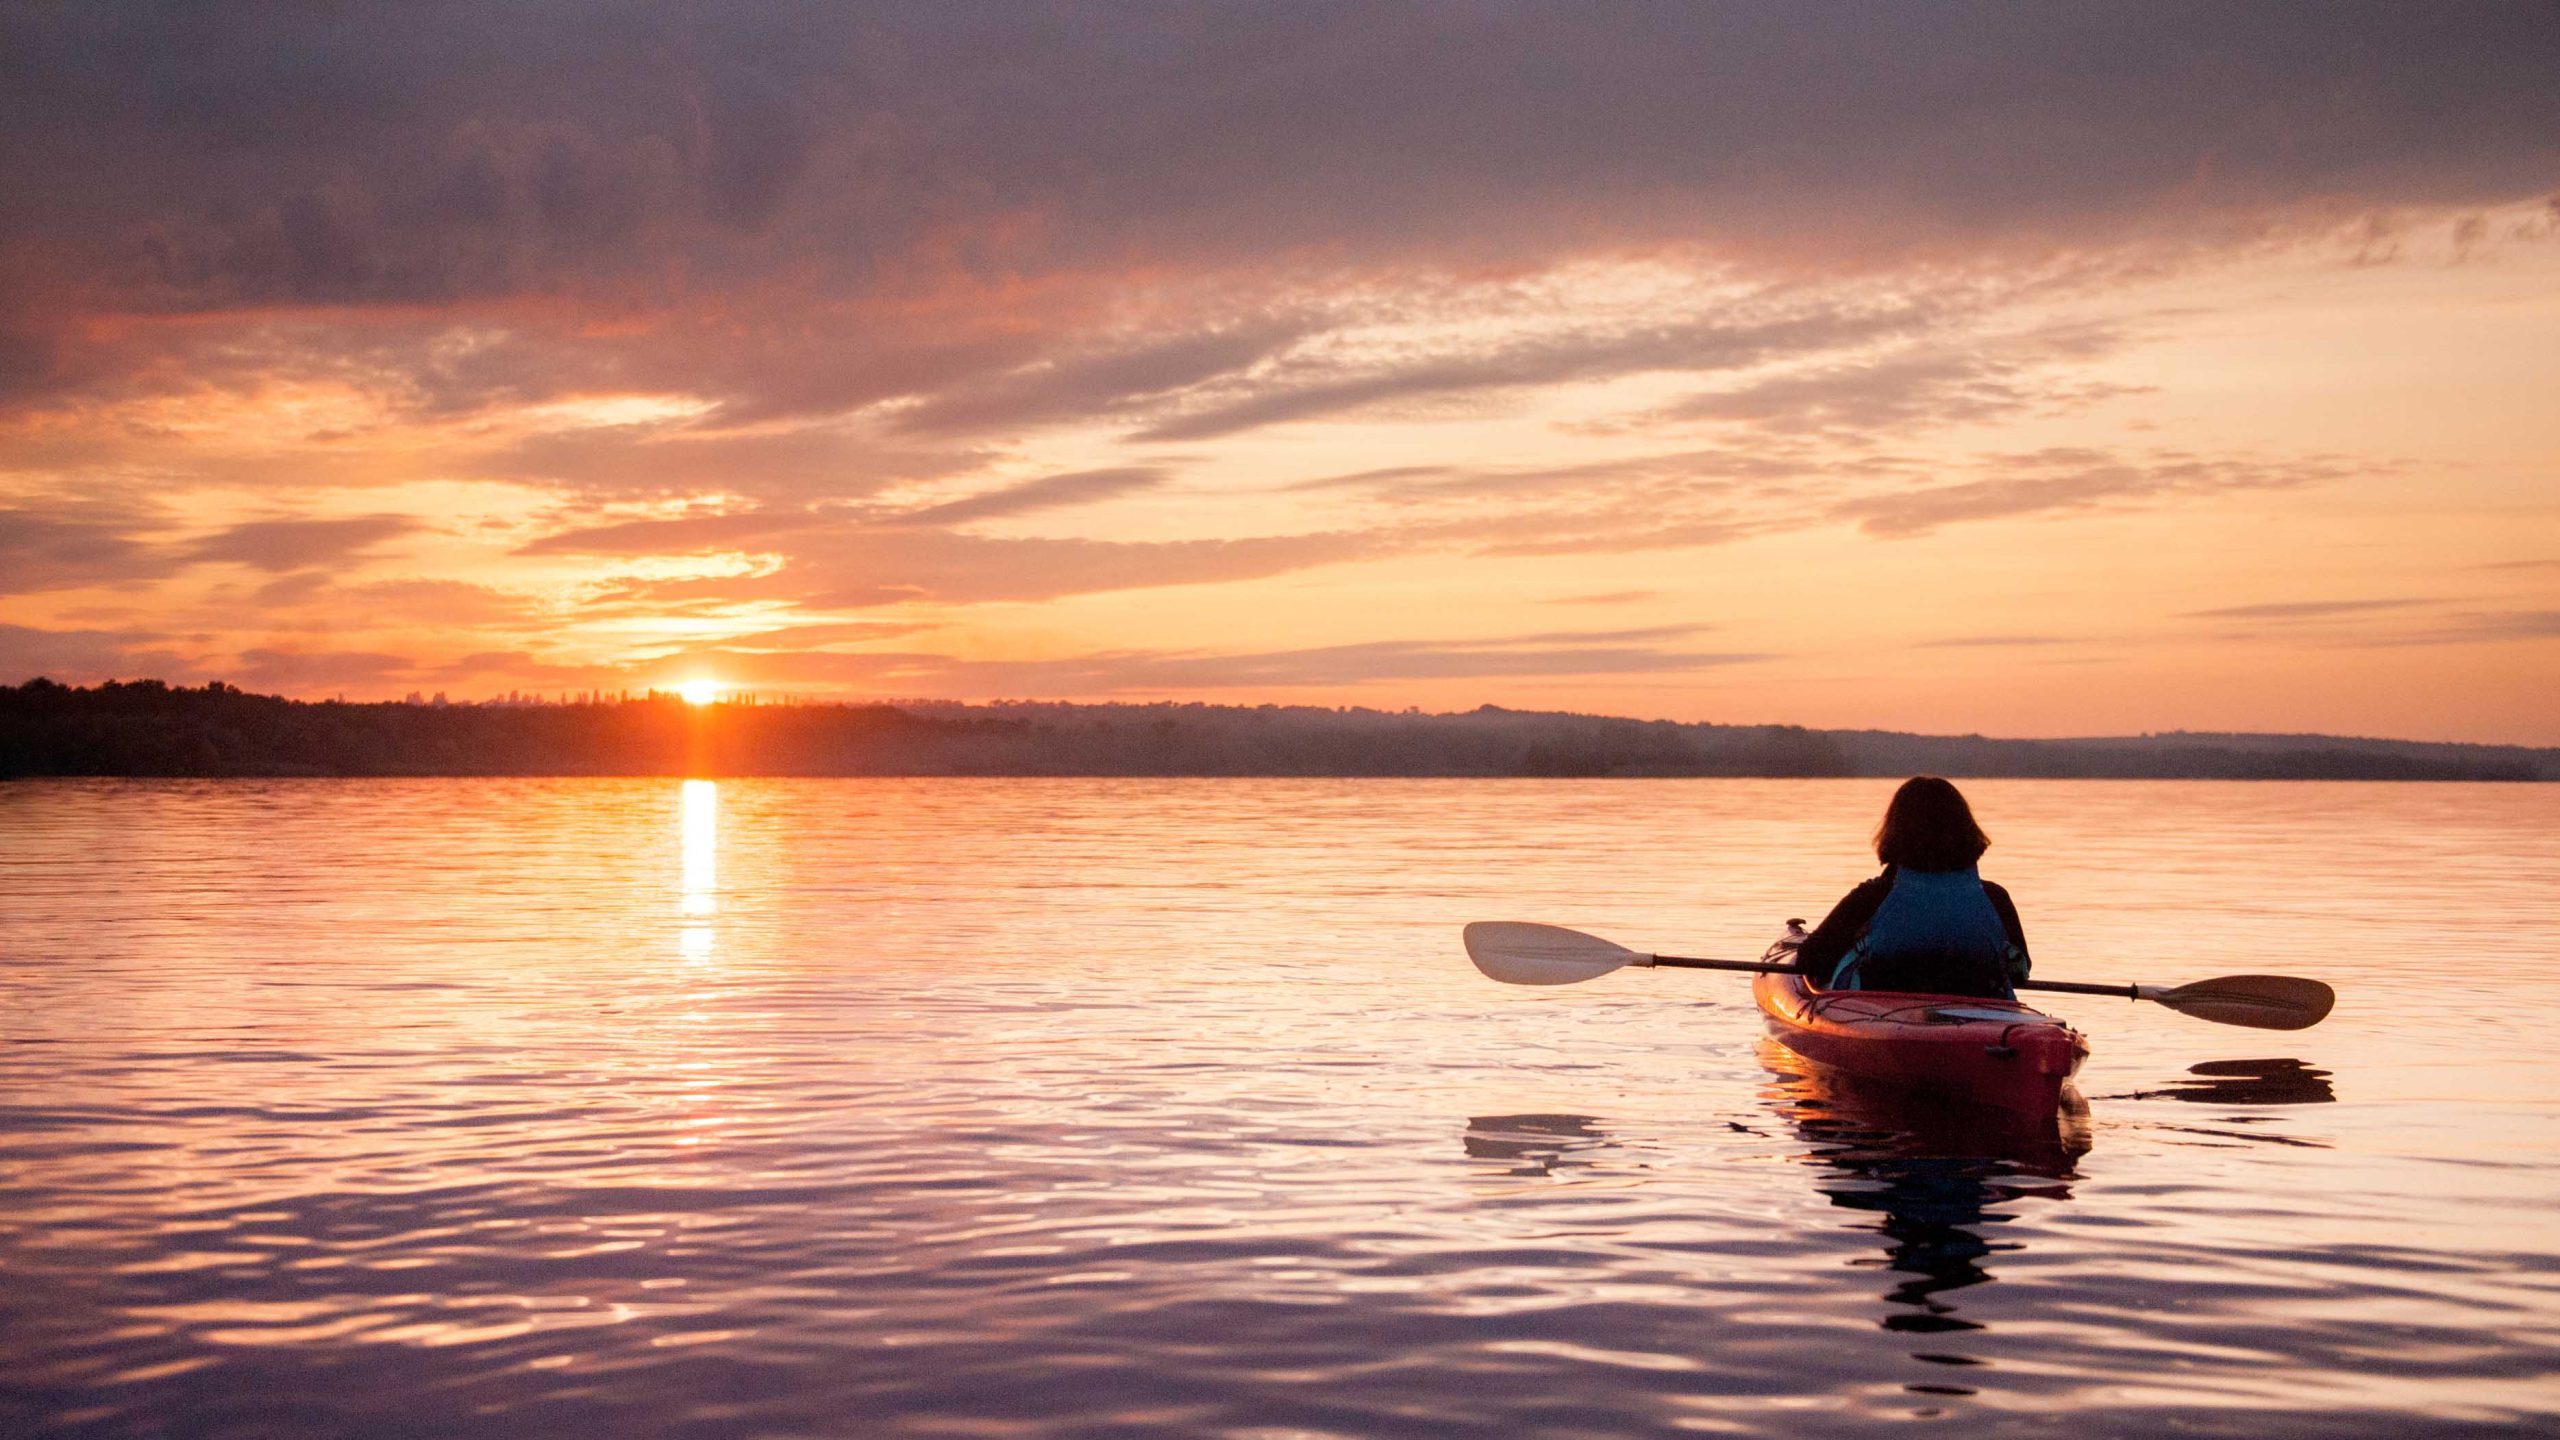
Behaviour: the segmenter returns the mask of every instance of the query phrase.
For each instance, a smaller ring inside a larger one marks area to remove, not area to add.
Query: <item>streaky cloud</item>
[[[816,509],[757,508],[626,520],[557,531],[520,544],[515,553],[526,555],[575,554],[628,556],[693,554],[769,542],[796,531],[843,522]]]
[[[778,547],[790,560],[786,574],[807,588],[799,603],[818,610],[851,609],[916,600],[967,603],[1051,600],[1071,595],[1254,579],[1375,556],[1399,548],[1391,536],[1347,531],[1149,542],[1047,537],[992,537],[931,528],[850,527],[795,536]]]
[[[1915,536],[1952,524],[2097,509],[2108,505],[2306,486],[2342,478],[2356,468],[2336,459],[2253,461],[2172,455],[2136,462],[2077,449],[2059,449],[2004,457],[1992,467],[2003,472],[1988,478],[1850,499],[1831,506],[1832,517],[1855,522],[1860,530],[1879,536]]]
[[[1388,404],[1609,378],[1652,371],[1711,371],[1747,368],[1786,354],[1823,351],[1913,329],[1929,317],[1905,306],[1739,322],[1715,317],[1674,324],[1637,326],[1627,330],[1539,337],[1486,350],[1479,346],[1430,352],[1383,365],[1348,370],[1333,364],[1281,367],[1234,398],[1217,398],[1141,430],[1133,437],[1146,442],[1219,438],[1271,425],[1340,416]]]
[[[1058,354],[1026,367],[945,389],[895,415],[896,429],[933,434],[1008,431],[1061,420],[1085,420],[1247,369],[1286,348],[1313,328],[1307,320],[1276,320],[1174,336],[1115,351]]]
[[[2184,612],[2183,618],[2230,620],[2319,620],[2403,610],[2437,602],[2423,598],[2369,599],[2260,603]]]
[[[162,578],[180,567],[177,555],[140,537],[159,524],[145,509],[131,504],[81,498],[32,497],[16,505],[0,505],[0,595],[37,593],[97,585],[128,585]]]
[[[1954,637],[1916,642],[1921,648],[2036,648],[2084,643],[2081,637],[2033,634],[1994,634]]]
[[[234,563],[273,573],[346,562],[376,552],[388,542],[426,529],[424,522],[412,515],[379,513],[339,518],[259,520],[230,525],[183,547],[184,558],[195,563]]]
[[[915,687],[909,693],[1024,694],[1164,694],[1203,690],[1360,685],[1412,680],[1681,674],[1780,659],[1770,653],[1705,651],[1645,643],[1633,632],[1563,633],[1548,636],[1481,640],[1381,641],[1258,652],[1099,651],[1047,660],[984,661],[910,652],[754,654],[703,649],[683,657],[772,683],[858,680]]]
[[[2519,640],[2532,641],[2560,639],[2560,609],[2510,609],[2460,612],[2448,616],[2444,625],[2420,629],[2404,637],[2383,636],[2373,637],[2373,643],[2462,644]]]
[[[2131,393],[2128,387],[2061,380],[2046,372],[2057,363],[2081,364],[2104,355],[2120,343],[2117,336],[2082,328],[2018,337],[1943,339],[1885,355],[1787,373],[1681,401],[1656,413],[1656,420],[1736,423],[1783,433],[1826,433],[1864,440],[1898,430],[1975,422],[2020,411],[2045,410]]]
[[[1645,603],[1664,598],[1664,592],[1646,589],[1638,589],[1552,597],[1547,603],[1579,605],[1611,605]]]
[[[1088,504],[1160,486],[1169,478],[1162,470],[1146,467],[1119,467],[1046,476],[899,515],[890,524],[949,525]]]

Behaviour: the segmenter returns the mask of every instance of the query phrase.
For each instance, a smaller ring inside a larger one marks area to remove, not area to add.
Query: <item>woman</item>
[[[2014,998],[2014,984],[2028,975],[2029,956],[2018,916],[2005,889],[1980,879],[1974,867],[1990,843],[1960,792],[1945,779],[1925,775],[1905,782],[1894,794],[1874,841],[1884,872],[1849,891],[1798,949],[1797,967],[1820,987]]]

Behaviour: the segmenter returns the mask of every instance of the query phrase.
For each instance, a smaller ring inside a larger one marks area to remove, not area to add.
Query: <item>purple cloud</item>
[[[292,571],[323,565],[342,564],[374,554],[388,542],[424,529],[423,522],[410,515],[373,514],[346,518],[267,520],[232,525],[187,545],[182,552],[188,561],[234,563],[272,572]]]
[[[132,505],[95,500],[32,498],[18,505],[0,505],[0,594],[26,594],[96,585],[118,585],[159,578],[177,568],[175,557],[137,537],[151,525],[142,512]]]
[[[1237,276],[1303,298],[1362,275],[1532,269],[1574,255],[1684,245],[1767,274],[1796,275],[1940,252],[1952,241],[2037,251],[2235,232],[2291,212],[2506,202],[2547,190],[2560,155],[2560,43],[2539,4],[2470,5],[2456,26],[2404,5],[2068,10],[1986,5],[1776,11],[1749,5],[1241,7],[1176,0],[1101,11],[781,5],[567,11],[488,3],[203,13],[110,4],[20,11],[7,22],[0,151],[0,396],[59,396],[141,374],[151,350],[83,328],[86,315],[474,314],[473,346],[440,345],[402,360],[426,403],[537,393],[566,373],[625,380],[680,371],[739,417],[826,413],[908,396],[904,424],[941,434],[993,433],[1172,396],[1282,358],[1304,320],[1237,293]],[[1567,348],[1295,377],[1177,408],[1153,433],[1201,436],[1430,394],[1468,393],[1652,360],[1573,355]],[[936,292],[943,282],[1000,296],[1009,326],[961,314]],[[1103,297],[1137,290],[1182,298],[1134,326]]]
[[[172,647],[172,638],[151,631],[76,629],[61,630],[0,623],[0,676],[24,678],[42,675],[77,684],[113,678],[193,679],[200,675],[199,667]]]

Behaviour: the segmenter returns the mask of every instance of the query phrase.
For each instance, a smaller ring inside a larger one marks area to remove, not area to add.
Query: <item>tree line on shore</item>
[[[0,778],[51,776],[199,777],[577,775],[1451,776],[1456,777],[1856,776],[1918,773],[2061,778],[2560,780],[2560,750],[2340,739],[2322,736],[2177,735],[2080,740],[2019,740],[1652,721],[1490,707],[1450,714],[1278,705],[995,703],[691,705],[670,694],[537,706],[308,702],[248,693],[223,683],[184,688],[149,679],[76,688],[41,678],[0,690]]]

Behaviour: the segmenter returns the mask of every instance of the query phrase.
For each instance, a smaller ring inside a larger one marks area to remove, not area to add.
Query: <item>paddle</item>
[[[1464,942],[1471,959],[1488,977],[1509,984],[1548,985],[1579,983],[1627,966],[1691,968],[1764,973],[1792,973],[1792,963],[1690,958],[1639,953],[1592,935],[1562,927],[1524,922],[1473,922],[1464,927]],[[2027,980],[2018,989],[2126,997],[2158,1003],[2176,1011],[2217,1023],[2275,1030],[2306,1029],[2328,1015],[2335,993],[2321,981],[2281,976],[2238,974],[2172,987]]]

